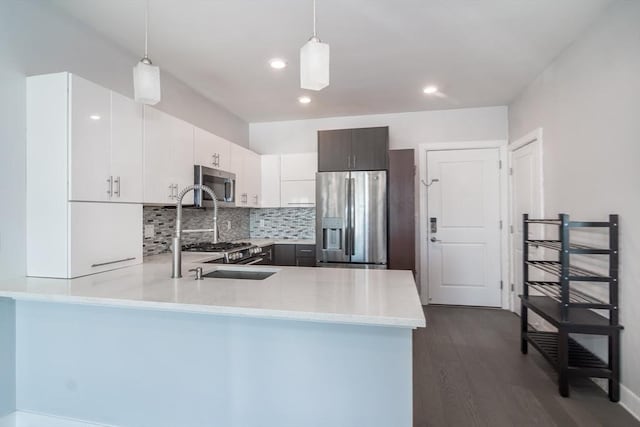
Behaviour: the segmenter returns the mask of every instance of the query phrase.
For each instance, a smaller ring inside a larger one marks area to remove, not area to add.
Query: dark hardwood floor
[[[504,426],[585,427],[600,426],[613,427],[640,426],[638,422],[618,404],[611,403],[602,389],[587,379],[571,380],[571,398],[562,398],[557,391],[556,375],[547,362],[532,348],[527,356],[520,353],[519,332],[519,318],[509,311],[488,309],[436,306],[430,306],[425,309],[427,327],[414,331],[413,363],[414,371],[414,427],[467,427],[476,426],[499,427]]]

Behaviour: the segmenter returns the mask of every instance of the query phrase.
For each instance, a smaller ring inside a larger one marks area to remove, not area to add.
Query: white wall
[[[25,233],[26,203],[25,199],[26,153],[25,149],[26,135],[26,76],[30,75],[62,71],[70,71],[129,96],[132,96],[132,68],[139,59],[109,42],[78,21],[69,17],[42,0],[1,0],[0,5],[0,253],[0,278],[25,275]],[[162,73],[163,100],[157,107],[165,111],[242,145],[248,146],[248,124],[225,109],[211,102],[169,74]]]
[[[640,312],[638,306],[640,296],[640,1],[619,0],[606,10],[602,17],[598,20],[545,70],[509,107],[509,131],[512,141],[538,127],[543,127],[544,155],[545,207],[547,216],[563,211],[579,219],[605,219],[610,212],[620,214],[621,249],[620,272],[621,301],[620,308],[621,322],[626,326],[622,336],[622,378],[623,388],[622,401],[640,416],[640,357]]]
[[[390,126],[390,149],[418,148],[420,143],[507,139],[507,107],[495,107],[460,109],[357,116],[352,116],[290,121],[250,123],[250,147],[259,153],[270,154],[308,152],[317,151],[317,131],[322,130],[382,126]]]

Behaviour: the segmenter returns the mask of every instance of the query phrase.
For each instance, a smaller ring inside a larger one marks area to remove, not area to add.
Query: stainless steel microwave
[[[207,186],[212,189],[216,196],[217,203],[219,207],[235,207],[235,188],[236,178],[235,174],[228,172],[199,165],[194,166],[194,183]],[[213,207],[213,202],[209,194],[201,190],[196,190],[194,194],[194,205],[197,207]]]

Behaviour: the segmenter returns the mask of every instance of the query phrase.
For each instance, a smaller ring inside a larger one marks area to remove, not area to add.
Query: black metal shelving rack
[[[528,214],[523,215],[523,293],[521,297],[521,352],[526,355],[529,343],[540,352],[555,368],[558,374],[559,392],[564,397],[569,397],[569,377],[574,376],[607,378],[609,399],[614,402],[619,401],[620,395],[619,377],[620,373],[620,332],[622,328],[618,317],[618,215],[609,215],[609,221],[599,222],[570,221],[568,214],[560,214],[557,219],[529,219]],[[570,242],[570,230],[579,228],[608,228],[609,248],[598,248]],[[582,334],[608,336],[608,361],[604,361],[573,339],[569,334]],[[588,255],[602,255],[608,257],[609,275],[599,274],[571,264],[571,258],[573,254]],[[553,240],[542,240],[530,239],[529,227],[533,224],[558,226],[558,238]],[[593,282],[608,286],[608,301],[603,301],[582,291],[578,282]],[[538,331],[528,326],[528,310],[532,310],[556,328],[557,332]],[[557,260],[529,260],[529,250],[531,246],[544,248],[557,252]],[[536,268],[556,278],[549,281],[529,281],[529,267]],[[541,295],[530,295],[531,288]]]

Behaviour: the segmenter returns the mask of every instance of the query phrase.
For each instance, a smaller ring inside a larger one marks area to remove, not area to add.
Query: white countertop
[[[212,256],[199,253],[183,253],[183,279],[171,279],[170,254],[147,257],[144,264],[75,279],[19,278],[0,282],[0,297],[8,297],[18,300],[40,301],[168,310],[172,311],[338,323],[416,328],[425,326],[425,320],[414,279],[410,271],[260,266],[249,267],[226,265],[202,264]],[[197,266],[203,266],[205,273],[218,268],[273,270],[278,272],[265,280],[205,279],[197,282],[188,270]]]

